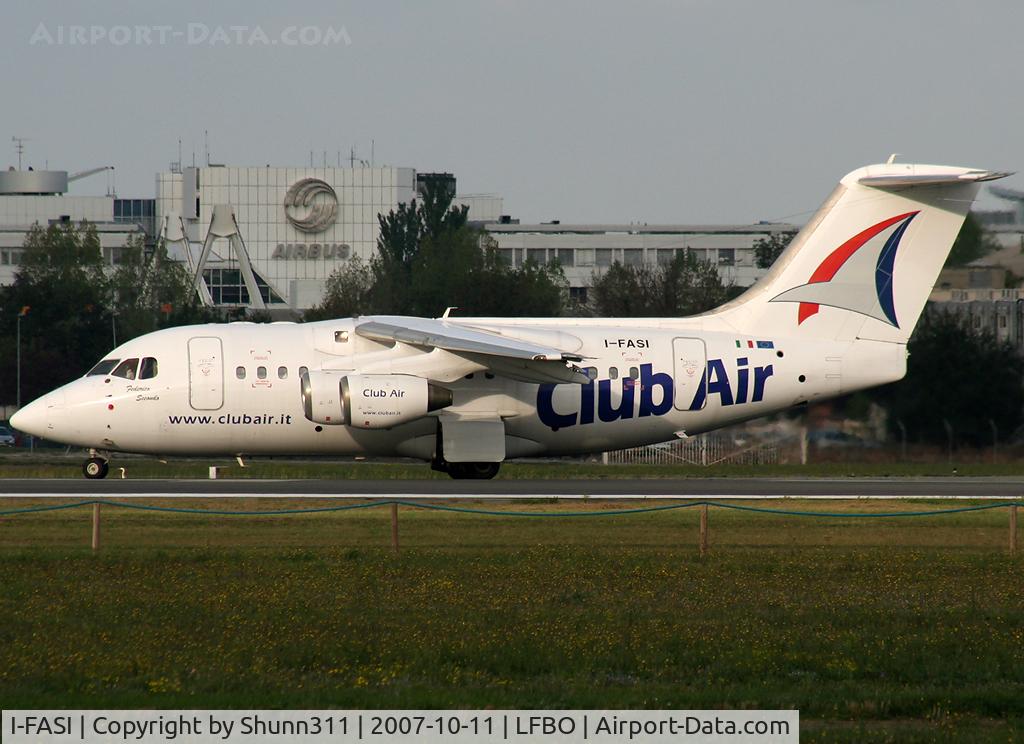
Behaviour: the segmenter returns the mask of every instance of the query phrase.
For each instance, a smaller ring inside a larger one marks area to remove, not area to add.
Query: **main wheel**
[[[109,465],[107,461],[101,458],[94,457],[86,460],[83,464],[82,468],[84,476],[88,479],[102,479],[107,476],[109,469]]]
[[[447,471],[452,479],[491,479],[495,477],[499,471],[500,463],[478,462],[463,462],[459,463],[447,463]]]

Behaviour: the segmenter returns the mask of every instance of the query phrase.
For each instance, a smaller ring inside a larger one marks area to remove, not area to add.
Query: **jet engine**
[[[385,429],[421,418],[431,412],[452,405],[452,391],[419,377],[399,374],[348,374],[326,371],[308,371],[301,376],[301,393],[304,412],[307,419],[319,424],[349,426],[366,429]]]

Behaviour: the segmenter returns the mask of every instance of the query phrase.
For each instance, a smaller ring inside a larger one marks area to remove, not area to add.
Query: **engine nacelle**
[[[343,373],[324,371],[308,371],[301,374],[301,396],[305,417],[312,422],[329,425],[343,425],[345,421],[345,409],[342,392],[341,383],[345,376]]]
[[[367,429],[386,429],[421,418],[430,412],[452,405],[452,391],[430,383],[426,379],[410,375],[392,374],[343,374],[324,371],[311,371],[302,376],[302,401],[306,418],[317,423],[331,425],[343,425]]]

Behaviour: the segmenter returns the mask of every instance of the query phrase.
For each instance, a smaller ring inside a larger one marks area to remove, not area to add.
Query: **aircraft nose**
[[[52,434],[51,430],[56,417],[63,413],[65,406],[63,393],[50,393],[19,409],[10,419],[11,426],[20,431],[38,437],[45,437]]]

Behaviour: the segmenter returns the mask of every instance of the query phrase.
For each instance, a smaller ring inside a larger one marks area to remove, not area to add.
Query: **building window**
[[[238,366],[236,369],[236,375],[237,379],[242,380],[246,379],[246,370],[244,366]]]
[[[510,266],[514,265],[514,249],[500,249],[498,252],[498,256],[505,265]]]
[[[629,266],[640,266],[643,262],[643,249],[625,249],[623,253],[624,256],[623,261],[624,265]]]
[[[588,300],[588,287],[570,287],[569,292],[570,300],[576,303],[582,304],[586,304]]]
[[[281,381],[287,379],[288,375],[288,370],[286,366],[280,366],[278,369],[278,377]]]
[[[662,266],[671,265],[675,258],[676,249],[657,249],[657,263]]]
[[[528,261],[531,261],[541,266],[547,263],[547,253],[546,249],[531,248],[526,251],[527,255],[526,257]]]
[[[613,249],[607,248],[595,249],[595,265],[599,267],[608,267],[612,265],[613,259]]]
[[[562,267],[573,267],[575,264],[575,251],[572,249],[557,249],[557,259]]]
[[[735,263],[735,249],[718,249],[718,264],[724,266],[733,266]]]

